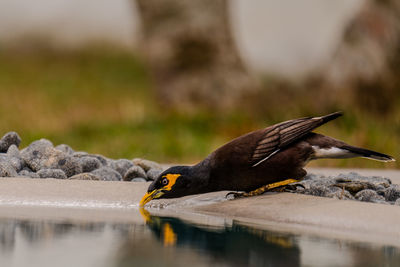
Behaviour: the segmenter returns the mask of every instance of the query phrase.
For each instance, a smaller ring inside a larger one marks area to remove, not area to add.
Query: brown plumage
[[[393,161],[394,159],[387,155],[366,149],[354,147],[333,138],[311,132],[315,128],[342,115],[339,111],[325,116],[302,118],[284,122],[240,136],[212,152],[206,159],[194,166],[175,166],[163,172],[149,187],[148,192],[141,201],[142,206],[153,198],[170,198],[193,194],[224,190],[231,190],[248,192],[269,184],[289,179],[301,179],[307,174],[303,167],[311,160],[321,158],[338,158],[363,157],[383,161]]]

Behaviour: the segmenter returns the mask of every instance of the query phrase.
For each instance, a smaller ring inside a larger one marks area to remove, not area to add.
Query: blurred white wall
[[[344,26],[361,7],[363,0],[257,0],[245,1],[241,0],[233,0],[230,8],[234,18],[232,22],[237,44],[244,59],[248,62],[249,66],[256,70],[279,73],[285,76],[300,76],[317,68],[332,55],[342,33]]]
[[[238,46],[245,60],[250,67],[260,72],[270,72],[279,73],[288,77],[298,77],[316,68],[332,54],[344,25],[360,7],[364,0],[264,0],[231,0],[232,26]],[[127,0],[38,0],[34,1],[26,0],[0,0],[0,42],[6,42],[19,40],[23,37],[33,37],[37,36],[49,41],[54,45],[72,47],[79,46],[91,41],[103,40],[127,47],[134,47],[139,37],[139,23],[137,11],[133,1]]]
[[[0,42],[6,42],[19,40],[23,37],[33,38],[37,37],[46,40],[57,46],[76,47],[91,41],[107,41],[125,46],[132,47],[137,39],[138,29],[138,19],[133,1],[125,0],[34,0],[0,0]]]

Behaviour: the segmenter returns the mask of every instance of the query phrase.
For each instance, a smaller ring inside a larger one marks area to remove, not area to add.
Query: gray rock
[[[90,156],[96,158],[100,161],[103,166],[108,166],[110,165],[112,160],[109,159],[101,155],[97,154],[90,154],[87,156]]]
[[[343,188],[353,194],[353,195],[363,190],[368,189],[374,189],[374,185],[368,182],[355,181],[352,181],[348,182],[343,182],[337,183],[334,185],[340,188]]]
[[[111,160],[101,155],[97,154],[89,154],[85,152],[75,152],[73,155],[73,157],[79,158],[86,157],[92,157],[97,159],[101,162],[102,166],[109,166],[111,161]]]
[[[21,150],[21,156],[27,164],[33,171],[37,171],[41,169],[41,165],[40,162],[44,157],[45,159],[45,153],[48,149],[53,148],[53,144],[49,141],[45,139],[40,139],[40,140],[32,142],[30,145],[25,148]]]
[[[10,157],[5,153],[0,153],[0,162],[6,162],[6,163],[11,165],[17,172],[21,170],[23,167],[23,161],[20,159],[12,157]]]
[[[385,199],[384,197],[379,195],[376,191],[369,189],[364,189],[366,190],[359,191],[355,196],[356,199],[361,201],[368,202],[380,202],[385,201]]]
[[[68,145],[64,144],[59,144],[61,145],[58,145],[54,148],[61,151],[69,155],[73,155],[74,154],[74,150]]]
[[[32,170],[37,172],[42,169],[59,169],[63,170],[68,177],[82,172],[82,168],[77,159],[61,151],[54,148],[51,142],[45,139],[41,139],[32,143],[27,147],[21,151],[21,156],[26,163]]]
[[[20,171],[34,172],[34,171],[27,166],[26,166]]]
[[[348,191],[343,189],[338,188],[338,190],[332,190],[332,192],[326,194],[325,197],[328,197],[338,199],[344,200],[348,199],[353,200],[354,198],[352,194]]]
[[[100,168],[95,170],[91,172],[93,174],[101,178],[100,179],[100,180],[105,181],[118,181],[122,180],[122,178],[120,174],[116,171],[109,167],[102,167]]]
[[[323,175],[318,175],[310,173],[308,173],[303,179],[302,181],[315,180],[320,180],[325,179],[328,178]]]
[[[147,180],[151,180],[152,181],[158,178],[159,176],[162,172],[162,170],[156,169],[151,169],[146,172]]]
[[[21,141],[21,139],[17,133],[15,132],[7,132],[0,140],[0,152],[7,152],[8,148],[12,145],[14,144],[15,145],[18,147]]]
[[[340,174],[337,176],[328,176],[312,174],[307,174],[302,181],[298,183],[304,186],[304,190],[298,187],[291,192],[301,193],[319,196],[332,197],[340,199],[356,199],[360,201],[367,201],[377,203],[384,203],[388,204],[390,202],[385,202],[384,200],[393,202],[400,197],[400,187],[392,184],[390,179],[384,177],[374,176],[363,176],[353,172],[345,174]]]
[[[18,174],[18,176],[24,177],[35,178],[40,178],[38,174],[34,172],[30,171],[26,169],[21,170]]]
[[[67,176],[68,177],[72,176],[76,174],[82,173],[82,167],[77,159],[74,158],[70,156],[67,157],[61,158],[60,158],[55,165],[55,167],[64,171]]]
[[[8,160],[17,172],[21,171],[25,166],[25,163],[21,156],[21,155],[16,145],[14,144],[9,147],[6,156],[7,154]]]
[[[100,177],[92,173],[84,172],[85,173],[81,173],[70,177],[67,179],[76,180],[100,180]]]
[[[396,185],[391,185],[390,187],[385,189],[385,194],[384,194],[386,201],[395,201],[400,198],[400,186]]]
[[[399,198],[395,201],[394,205],[400,206],[400,198]]]
[[[111,169],[112,168],[121,174],[121,175],[123,178],[125,174],[128,170],[129,169],[135,165],[130,161],[126,159],[119,159],[117,160],[113,160],[110,165]]]
[[[134,178],[130,181],[133,182],[146,182],[146,179],[142,178]]]
[[[132,161],[134,164],[140,167],[146,172],[151,169],[156,169],[163,170],[163,167],[159,164],[153,161],[143,159],[139,158],[134,158]]]
[[[5,153],[0,153],[0,161],[8,161],[9,159],[8,155]]]
[[[76,151],[78,152],[74,152],[73,155],[75,157],[80,158],[86,156],[90,155],[89,154],[89,153],[82,151]]]
[[[377,186],[375,190],[378,195],[383,196],[385,195],[386,188],[382,186]]]
[[[340,189],[336,187],[333,187],[327,186],[323,184],[319,184],[315,183],[310,185],[310,188],[305,190],[305,193],[308,194],[316,196],[327,197],[327,195],[338,192]]]
[[[7,161],[0,161],[0,177],[17,177],[18,175],[16,171],[11,164]]]
[[[67,177],[64,171],[60,169],[42,169],[37,172],[37,173],[40,178],[49,178],[62,179],[66,179]]]
[[[382,187],[382,186],[386,188],[390,186],[391,182],[391,180],[387,178],[384,177],[372,176],[373,177],[363,176],[353,172],[351,172],[347,174],[339,174],[335,179],[337,183],[349,183],[351,182],[356,183],[363,184],[367,185],[367,188],[370,189],[376,190],[377,187]]]
[[[20,152],[18,148],[15,144],[13,144],[8,148],[7,152],[7,156],[10,157],[22,158],[21,157],[21,156]]]
[[[95,157],[85,156],[78,159],[79,162],[82,167],[82,171],[87,173],[99,168],[103,166],[102,165],[101,162]]]
[[[124,181],[130,181],[135,178],[146,178],[146,174],[144,170],[140,167],[138,166],[134,166],[130,168],[129,168],[125,174],[123,178]]]
[[[11,157],[10,159],[9,157],[9,162],[17,172],[21,171],[25,165],[25,163],[22,159],[22,158]]]

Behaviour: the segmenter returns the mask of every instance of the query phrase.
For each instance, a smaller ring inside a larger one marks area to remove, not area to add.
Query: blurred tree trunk
[[[240,101],[242,95],[256,88],[254,81],[248,73],[240,58],[231,33],[229,19],[227,0],[137,0],[138,7],[141,18],[143,34],[143,50],[148,61],[156,82],[157,90],[162,103],[168,108],[182,110],[191,110],[199,107],[217,109],[229,109]]]
[[[361,10],[349,23],[343,34],[342,39],[332,60],[329,65],[325,75],[328,85],[337,88],[345,88],[352,89],[354,102],[358,104],[365,109],[382,113],[388,113],[396,102],[396,97],[400,96],[399,90],[400,86],[400,0],[367,0]]]

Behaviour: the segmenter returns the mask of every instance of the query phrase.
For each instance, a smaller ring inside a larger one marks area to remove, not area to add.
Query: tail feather
[[[362,157],[379,161],[389,162],[390,161],[394,161],[396,160],[392,157],[388,155],[374,151],[362,148],[360,148],[348,145],[344,145],[346,146],[342,146],[341,148],[349,151],[353,153]]]
[[[324,124],[339,117],[343,115],[343,112],[339,111],[337,112],[335,112],[321,117],[322,119],[322,123],[320,124]]]

